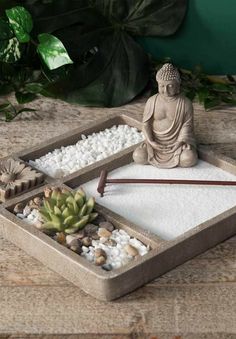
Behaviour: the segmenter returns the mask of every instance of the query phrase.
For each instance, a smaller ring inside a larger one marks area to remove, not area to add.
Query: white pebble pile
[[[56,149],[37,159],[29,161],[29,164],[52,177],[56,178],[60,178],[83,168],[127,148],[140,142],[144,139],[143,134],[133,127],[126,125],[121,125],[115,126],[115,125],[110,128],[87,136],[82,135],[80,140],[75,144],[67,146],[66,147],[62,146],[60,149]]]
[[[38,222],[42,222],[42,219],[38,209],[33,208],[31,211],[29,207],[25,207],[23,211],[23,213],[17,213],[16,216],[21,219],[24,219],[24,221],[30,224],[37,224]]]
[[[135,238],[130,237],[124,230],[114,229],[109,239],[113,239],[117,243],[116,246],[109,245],[104,243],[108,238],[101,238],[98,240],[92,240],[92,246],[87,247],[83,245],[81,255],[91,262],[95,261],[95,250],[100,248],[106,252],[107,258],[105,266],[111,266],[111,269],[116,269],[121,267],[134,259],[134,257],[128,254],[126,250],[125,251],[125,246],[129,244],[136,248],[141,256],[145,255],[150,250],[149,246],[145,246],[142,242]]]

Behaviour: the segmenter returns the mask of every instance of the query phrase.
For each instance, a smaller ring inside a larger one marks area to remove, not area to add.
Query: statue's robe
[[[177,99],[176,112],[172,123],[170,127],[166,130],[161,132],[159,131],[155,131],[153,127],[153,117],[154,113],[158,108],[158,103],[161,97],[157,94],[148,99],[146,104],[143,117],[143,123],[151,122],[153,137],[154,141],[158,143],[158,147],[154,149],[146,140],[145,142],[147,147],[148,157],[148,163],[160,168],[170,168],[175,167],[179,165],[180,157],[185,145],[189,145],[196,149],[196,143],[194,138],[193,127],[193,114],[192,109],[189,109],[190,106],[189,99],[183,96],[179,96]],[[173,150],[175,143],[183,142],[184,144],[180,146],[177,150]]]

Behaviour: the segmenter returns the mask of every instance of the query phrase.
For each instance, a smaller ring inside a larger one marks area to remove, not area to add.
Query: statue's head
[[[181,80],[180,75],[178,71],[172,64],[168,63],[167,63],[162,66],[162,68],[157,72],[156,77],[156,79],[158,83],[159,92],[161,96],[168,97],[173,97],[179,94],[180,92],[180,86]]]

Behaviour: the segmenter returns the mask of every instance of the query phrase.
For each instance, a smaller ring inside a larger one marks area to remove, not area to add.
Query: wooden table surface
[[[236,338],[236,236],[191,260],[141,288],[113,302],[101,302],[91,297],[57,274],[52,271],[0,236],[0,338],[60,338],[82,338],[91,339],[100,337],[106,339],[111,338],[174,339],[221,339]],[[140,99],[131,104],[118,108],[109,109],[87,108],[72,106],[62,102],[42,98],[31,104],[38,112],[24,114],[11,123],[0,122],[0,158],[41,142],[41,140],[50,138],[103,117],[116,113],[128,113],[140,118],[144,107],[144,99]],[[207,112],[195,104],[195,129],[199,143],[210,144],[214,149],[236,159],[236,108]]]

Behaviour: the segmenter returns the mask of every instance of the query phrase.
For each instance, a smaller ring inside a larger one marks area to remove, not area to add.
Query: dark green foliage
[[[207,75],[200,66],[196,66],[194,70],[179,69],[180,71],[182,81],[181,86],[184,93],[191,100],[195,100],[203,105],[206,110],[208,110],[219,106],[223,104],[232,105],[236,105],[236,82],[234,78],[229,75],[225,77],[213,76]],[[162,62],[154,62],[152,59],[152,67],[151,71],[152,77],[152,88],[153,92],[157,91],[157,84],[155,78],[156,71],[162,66],[164,62],[171,62],[171,60],[169,59]]]
[[[182,21],[186,12],[187,0],[121,0],[23,0],[21,1],[3,1],[0,7],[1,12],[8,9],[6,13],[9,19],[13,16],[18,19],[11,23],[11,30],[8,34],[10,40],[12,32],[18,37],[21,43],[29,42],[29,33],[32,37],[30,41],[37,45],[38,35],[40,44],[37,48],[41,58],[51,71],[41,65],[35,54],[35,49],[27,48],[17,53],[18,62],[22,67],[26,65],[33,70],[38,69],[46,77],[46,81],[40,80],[41,87],[39,93],[86,105],[99,106],[117,106],[127,103],[140,93],[146,86],[150,78],[147,55],[135,40],[135,36],[143,36],[152,35],[165,36],[175,33]],[[21,102],[34,97],[25,92],[25,84],[21,84],[23,89],[16,96]],[[71,58],[75,64],[59,67],[63,64],[71,63]],[[33,19],[33,30],[31,20],[26,13],[30,13]],[[54,59],[56,49],[60,56]],[[22,6],[12,10],[10,6]],[[61,41],[63,45],[58,44],[55,37]],[[23,16],[28,23],[22,22]]]

